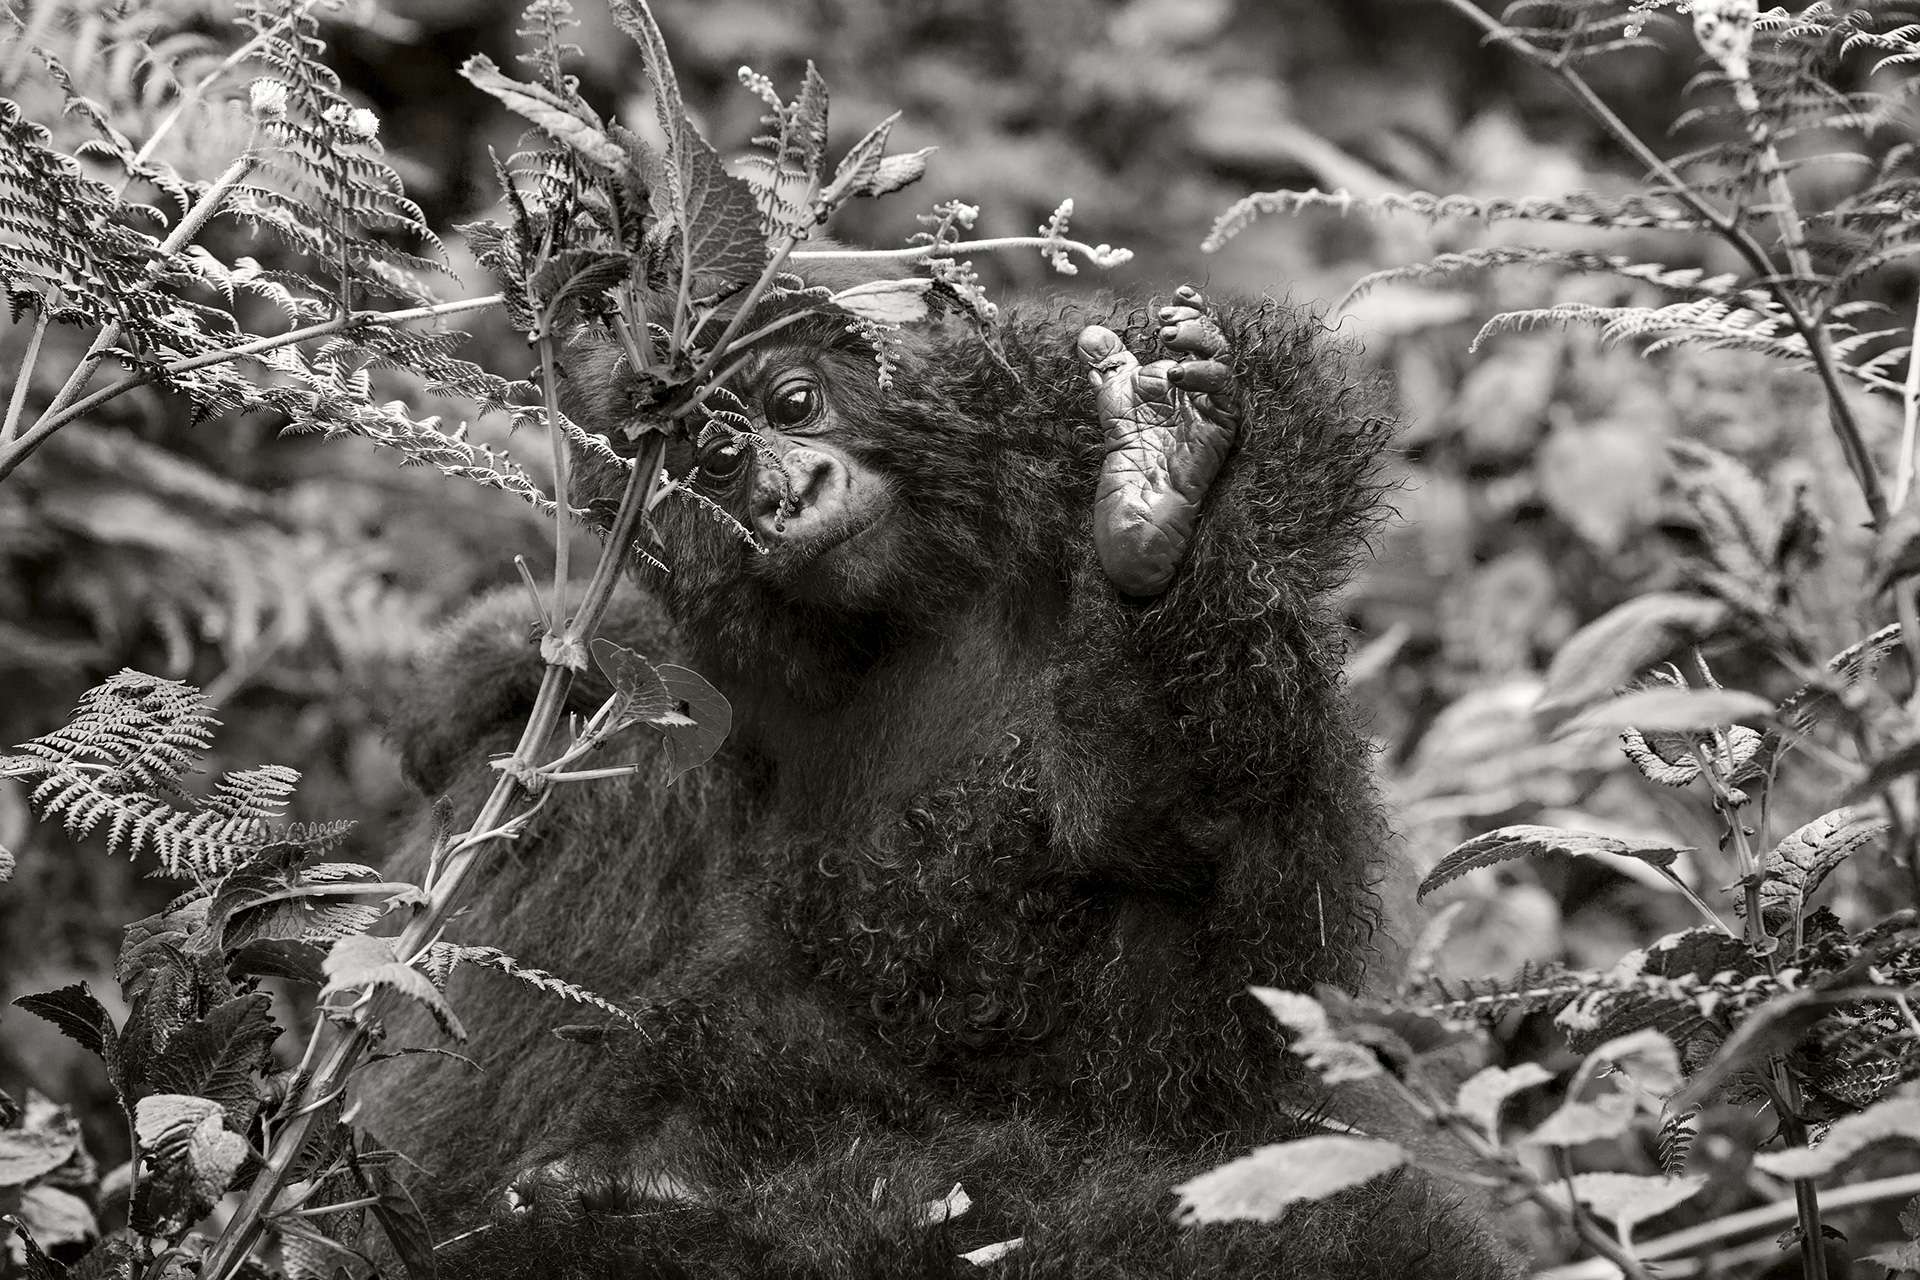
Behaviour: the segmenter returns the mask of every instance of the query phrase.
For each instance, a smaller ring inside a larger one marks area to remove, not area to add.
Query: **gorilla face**
[[[865,416],[874,412],[872,389],[871,360],[797,345],[765,352],[731,386],[745,408],[751,436],[719,425],[706,427],[703,440],[669,449],[668,473],[730,516],[753,537],[750,543],[684,498],[669,500],[659,519],[680,597],[690,588],[732,599],[735,606],[780,602],[842,614],[887,614],[909,602],[914,518],[900,478],[890,473]]]

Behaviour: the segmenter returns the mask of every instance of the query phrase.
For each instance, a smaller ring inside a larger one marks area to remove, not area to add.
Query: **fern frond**
[[[159,257],[159,240],[126,224],[140,213],[102,184],[84,175],[76,159],[52,147],[49,132],[25,117],[17,103],[0,98],[0,290],[5,290],[16,316],[25,307],[46,310],[56,322],[96,327],[118,324],[137,341],[163,326],[167,300],[151,287],[148,269]]]
[[[313,259],[313,270],[332,279],[333,289],[347,302],[356,289],[423,304],[432,300],[418,274],[443,270],[444,252],[419,207],[405,196],[401,180],[382,157],[374,116],[344,98],[338,78],[323,60],[324,46],[311,5],[294,0],[243,0],[236,20],[253,35],[254,58],[285,91],[285,109],[264,115],[261,125],[276,144],[262,153],[264,183],[252,184],[229,202],[229,211],[257,226],[268,228]],[[430,256],[414,255],[368,232],[398,232],[426,247]]]
[[[1745,305],[1765,305],[1765,292],[1739,288],[1737,276],[1726,274],[1710,276],[1699,268],[1672,268],[1656,263],[1639,263],[1625,257],[1587,252],[1516,246],[1496,246],[1440,255],[1425,262],[1373,272],[1359,280],[1334,308],[1338,312],[1382,285],[1405,283],[1426,283],[1464,272],[1492,270],[1515,265],[1585,273],[1602,273],[1650,283],[1673,291],[1727,299]]]
[[[562,998],[598,1009],[637,1029],[642,1025],[634,1014],[598,994],[546,971],[523,964],[510,955],[495,948],[482,946],[463,946],[442,942],[430,948],[429,964],[447,973],[462,963],[494,970]]]
[[[1329,193],[1313,189],[1256,193],[1242,198],[1219,217],[1202,246],[1206,252],[1214,252],[1262,216],[1279,213],[1292,214],[1308,209],[1325,209],[1344,215],[1355,213],[1371,216],[1407,214],[1433,221],[1458,218],[1486,222],[1518,220],[1593,226],[1611,229],[1655,229],[1696,230],[1705,225],[1676,202],[1642,195],[1606,196],[1577,192],[1566,197],[1486,198],[1413,192],[1359,198],[1343,190]]]
[[[1556,1010],[1592,988],[1596,976],[1566,969],[1558,964],[1528,963],[1512,976],[1469,979],[1444,979],[1432,976],[1412,987],[1409,993],[1418,1008],[1450,1021],[1490,1021],[1513,1014]]]
[[[199,769],[217,722],[205,697],[192,686],[125,669],[86,693],[68,724],[18,747],[18,755],[0,757],[0,776],[19,777],[34,784],[27,799],[44,820],[57,820],[78,839],[103,828],[109,853],[155,851],[164,872],[205,881],[246,860],[275,839],[268,822],[279,815],[300,774],[278,765],[226,774],[209,800],[196,803],[183,792],[182,777]]]
[[[1605,343],[1647,342],[1646,355],[1683,344],[1712,348],[1762,352],[1794,368],[1812,364],[1803,339],[1788,329],[1788,321],[1770,300],[1761,305],[1749,305],[1760,300],[1743,298],[1736,302],[1710,298],[1657,307],[1604,307],[1581,304],[1561,304],[1547,308],[1504,313],[1490,319],[1473,341],[1473,350],[1494,336],[1544,326],[1566,327],[1575,324],[1597,326]]]

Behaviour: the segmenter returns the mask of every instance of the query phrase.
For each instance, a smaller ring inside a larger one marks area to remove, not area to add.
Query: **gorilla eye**
[[[741,473],[751,452],[749,446],[737,437],[720,436],[701,448],[698,455],[698,465],[704,479],[717,482],[731,481]]]
[[[820,395],[817,387],[811,380],[799,379],[784,384],[775,390],[766,402],[765,409],[768,422],[776,427],[791,428],[803,425],[817,417],[820,411]]]

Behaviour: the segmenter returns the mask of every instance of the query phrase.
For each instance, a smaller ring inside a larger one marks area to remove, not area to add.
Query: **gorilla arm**
[[[1105,454],[1091,538],[1099,554],[1079,561],[1050,677],[1053,716],[1044,731],[1054,832],[1081,872],[1152,891],[1197,892],[1214,901],[1206,920],[1247,979],[1300,987],[1357,982],[1379,912],[1371,890],[1388,840],[1377,810],[1367,746],[1353,723],[1341,685],[1344,643],[1325,596],[1345,581],[1379,507],[1374,470],[1389,427],[1368,386],[1351,375],[1312,317],[1280,303],[1216,309],[1185,289],[1156,334],[1083,330],[1077,358],[1089,366]],[[1160,488],[1141,482],[1142,436],[1159,438]],[[1157,339],[1180,359],[1142,364],[1127,349]]]

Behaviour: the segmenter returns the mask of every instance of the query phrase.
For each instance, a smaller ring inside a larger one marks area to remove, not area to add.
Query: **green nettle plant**
[[[700,500],[661,470],[668,440],[733,432],[725,386],[751,349],[807,314],[837,314],[873,338],[883,384],[897,327],[941,312],[984,323],[992,314],[967,255],[1012,247],[1038,248],[1059,270],[1122,263],[1126,252],[1069,239],[1067,203],[1033,237],[968,240],[976,210],[955,200],[932,209],[906,248],[871,253],[804,246],[846,201],[898,192],[923,175],[928,152],[888,154],[889,117],[830,161],[827,86],[811,66],[793,99],[746,68],[740,78],[767,106],[743,179],[689,121],[661,35],[644,0],[610,0],[613,15],[639,45],[658,118],[652,139],[598,117],[565,70],[571,15],[566,0],[535,0],[522,21],[524,80],[476,57],[466,77],[532,124],[523,150],[497,164],[506,213],[461,229],[501,290],[487,297],[436,300],[441,248],[381,153],[374,114],[350,102],[324,61],[314,0],[243,0],[230,43],[180,30],[162,6],[44,0],[4,14],[0,96],[0,285],[29,337],[0,428],[0,482],[59,430],[138,386],[183,396],[201,417],[265,411],[297,430],[368,439],[415,463],[513,494],[554,517],[554,571],[543,589],[522,563],[546,667],[534,711],[478,813],[438,812],[434,854],[422,884],[400,884],[328,855],[347,825],[285,822],[298,773],[277,764],[227,773],[209,788],[189,788],[216,726],[209,701],[189,685],[125,670],[87,694],[69,723],[0,757],[0,777],[22,780],[35,810],[187,884],[165,911],[130,927],[115,971],[129,1015],[118,1024],[83,983],[16,1001],[101,1057],[126,1118],[134,1158],[100,1178],[64,1110],[0,1097],[0,1225],[31,1278],[364,1274],[375,1227],[411,1274],[433,1274],[432,1242],[400,1176],[404,1163],[349,1124],[354,1074],[400,1052],[445,1052],[386,1043],[382,1017],[402,1001],[423,1005],[455,1040],[462,1025],[442,993],[452,968],[476,964],[624,1019],[613,1003],[497,950],[442,937],[476,865],[518,834],[553,787],[630,774],[638,766],[596,763],[595,749],[640,724],[665,736],[673,773],[710,759],[730,726],[727,701],[695,672],[652,662],[595,634],[627,556],[650,554],[649,514],[662,502]],[[616,441],[584,432],[557,408],[560,347],[586,327],[614,337],[652,392]],[[460,400],[552,441],[551,491],[507,456],[377,395],[381,368],[411,370],[433,395]],[[538,358],[531,379],[504,379],[457,356],[464,335],[421,323],[501,306]],[[276,1068],[269,978],[318,987],[316,1028],[293,1068]],[[584,510],[570,500],[569,448],[600,454],[629,477],[616,510]],[[920,272],[828,292],[792,273],[799,260],[904,261]],[[34,405],[31,378],[55,325],[87,335],[85,350],[51,399]],[[572,680],[596,661],[617,692],[589,718],[563,717]],[[44,101],[88,127],[85,141],[64,152],[15,99]],[[573,583],[569,531],[579,521],[601,533],[606,546],[583,590]],[[212,252],[197,237],[220,218],[270,262]],[[125,1224],[64,1265],[99,1229],[93,1206],[124,1199]],[[190,176],[181,143],[226,165],[213,177]],[[207,1235],[196,1230],[223,1199],[230,1209]],[[108,362],[123,373],[95,387]]]
[[[1458,982],[1433,975],[1445,913],[1421,941],[1399,989],[1378,999],[1259,990],[1300,1054],[1331,1084],[1365,1081],[1410,1109],[1435,1141],[1406,1144],[1355,1131],[1267,1147],[1180,1187],[1183,1209],[1196,1220],[1263,1219],[1412,1163],[1456,1175],[1509,1203],[1531,1201],[1598,1256],[1556,1276],[1692,1274],[1691,1254],[1758,1263],[1789,1247],[1807,1278],[1843,1275],[1826,1212],[1920,1193],[1911,1144],[1920,1141],[1920,914],[1920,805],[1920,632],[1913,603],[1920,566],[1920,503],[1913,499],[1920,386],[1910,260],[1920,251],[1920,151],[1912,141],[1920,10],[1871,0],[1757,14],[1755,0],[1519,0],[1497,19],[1466,0],[1442,0],[1499,45],[1554,77],[1647,175],[1639,191],[1518,200],[1408,194],[1363,199],[1313,190],[1253,194],[1222,217],[1209,243],[1217,247],[1263,213],[1315,209],[1694,233],[1715,238],[1742,266],[1724,275],[1567,248],[1480,247],[1368,276],[1354,290],[1517,265],[1617,276],[1661,305],[1566,305],[1495,316],[1480,338],[1540,325],[1592,325],[1651,354],[1681,344],[1760,352],[1814,377],[1875,535],[1871,572],[1848,609],[1834,610],[1826,522],[1799,490],[1782,500],[1739,461],[1693,442],[1675,446],[1674,483],[1701,546],[1690,589],[1641,596],[1576,632],[1548,667],[1538,720],[1564,733],[1612,733],[1649,783],[1686,790],[1715,813],[1720,847],[1701,851],[1548,826],[1504,826],[1454,848],[1425,877],[1422,894],[1475,870],[1542,854],[1634,860],[1698,912],[1698,926],[1652,941],[1605,972],[1540,964],[1510,976]],[[1620,120],[1587,78],[1597,62],[1685,40],[1667,9],[1686,13],[1705,60],[1677,129],[1709,137],[1699,149],[1665,159]],[[1582,1061],[1531,1125],[1502,1124],[1504,1104],[1557,1078],[1535,1062],[1463,1072],[1461,1037],[1497,1019],[1549,1013]],[[1745,1180],[1769,1202],[1641,1242],[1635,1228],[1697,1197],[1713,1178]],[[1779,697],[1721,687],[1704,651],[1763,657],[1789,674]],[[1865,174],[1819,208],[1804,206],[1798,170],[1839,159]],[[1899,1216],[1904,1237],[1866,1259],[1895,1273],[1920,1274],[1920,1198]],[[1839,1188],[1824,1184],[1870,1146],[1890,1142],[1903,1170]],[[1823,786],[1837,767],[1847,780],[1812,814],[1777,783],[1804,760]],[[1897,444],[1875,442],[1860,413],[1875,396],[1897,405],[1905,423]],[[1905,906],[1879,918],[1843,919],[1817,896],[1835,883],[1853,887],[1848,903]],[[1596,1145],[1640,1153],[1639,1172],[1581,1171]],[[1904,649],[1907,672],[1882,682],[1881,666]],[[1745,1143],[1699,1143],[1701,1132],[1747,1134]],[[1789,1230],[1754,1247],[1734,1242],[1768,1228]]]

